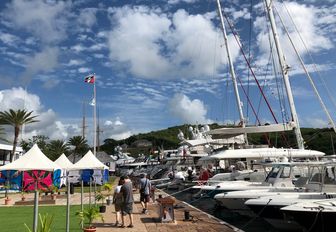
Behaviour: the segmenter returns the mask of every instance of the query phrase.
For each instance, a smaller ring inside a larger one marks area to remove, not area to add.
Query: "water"
[[[173,196],[182,201],[184,201],[198,208],[203,211],[208,213],[230,224],[247,232],[279,232],[261,218],[257,217],[258,218],[252,218],[234,213],[224,208],[216,206],[215,200],[211,198],[201,198],[197,199],[193,198],[191,193],[185,192],[181,192]],[[177,191],[166,190],[167,193],[172,194]]]

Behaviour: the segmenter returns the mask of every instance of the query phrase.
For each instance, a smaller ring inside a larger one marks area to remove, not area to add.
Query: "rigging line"
[[[319,94],[317,89],[312,78],[309,73],[298,51],[294,44],[294,43],[286,27],[285,26],[281,16],[280,15],[276,8],[274,8],[276,13],[277,13],[286,33],[287,37],[288,37],[293,48],[294,49],[297,56],[307,77],[311,84],[316,95],[317,95],[318,99],[328,118],[330,123],[336,133],[336,127],[332,118],[322,99]]]
[[[248,103],[249,103],[254,114],[258,123],[258,125],[261,125],[261,123],[257,114],[252,104],[252,102],[251,102],[249,97],[248,97],[244,87],[243,86],[242,82],[240,77],[238,76],[237,78],[245,95],[247,97]],[[267,141],[268,145],[271,145],[270,139],[267,133],[264,133],[265,138]]]
[[[329,89],[321,75],[316,65],[316,63],[312,55],[308,49],[305,42],[294,21],[285,3],[281,0],[282,3],[294,27],[308,55],[312,62],[313,66],[314,69],[317,74],[318,77],[322,83],[327,92],[327,94],[331,100],[331,101],[335,108],[336,108],[336,103],[335,99],[332,95]]]
[[[249,46],[248,57],[250,63],[251,61],[251,48],[252,32],[252,24],[253,24],[252,20],[253,4],[253,0],[251,0],[250,3],[250,18],[249,22],[250,26],[249,31]],[[251,71],[247,70],[247,79],[248,77],[247,84],[248,87],[247,92],[248,96],[249,96],[250,90],[250,72]],[[247,103],[246,105],[246,119],[248,119],[249,113],[249,108]]]
[[[270,111],[275,122],[278,123],[278,121],[265,95],[255,74],[248,60],[240,42],[239,43],[239,38],[237,38],[238,36],[234,29],[232,24],[230,22],[226,14],[223,11],[223,14],[233,34],[238,45],[246,63],[247,63],[248,67],[249,68],[254,79],[255,80],[258,87],[266,103],[268,108]]]

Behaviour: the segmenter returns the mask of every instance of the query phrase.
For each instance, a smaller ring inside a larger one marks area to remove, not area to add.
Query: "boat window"
[[[290,177],[291,169],[291,168],[287,166],[285,167],[284,167],[280,176],[280,178],[289,178]]]
[[[278,175],[280,168],[281,167],[273,167],[271,171],[269,173],[266,179],[266,181],[270,178],[276,178]]]

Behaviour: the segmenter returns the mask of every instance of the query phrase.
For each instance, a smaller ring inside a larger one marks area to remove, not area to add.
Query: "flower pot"
[[[96,232],[96,227],[92,227],[88,228],[83,228],[83,231],[86,232]]]
[[[9,205],[9,204],[11,200],[10,198],[9,200],[8,196],[6,199],[5,197],[5,205]]]
[[[99,209],[100,214],[101,213],[105,213],[106,211],[106,206],[100,206]]]
[[[107,205],[111,205],[113,201],[112,199],[106,199]]]

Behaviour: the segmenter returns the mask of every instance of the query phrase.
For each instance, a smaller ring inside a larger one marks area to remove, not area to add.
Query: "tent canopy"
[[[70,161],[69,160],[65,155],[64,152],[58,159],[53,162],[55,163],[63,169],[67,169],[66,170],[72,167],[73,165],[74,164]]]
[[[18,159],[6,165],[0,167],[0,171],[5,170],[10,170],[25,171],[36,170],[53,171],[57,169],[61,169],[59,165],[56,164],[43,154],[39,148],[36,143],[31,149]]]
[[[67,170],[76,170],[93,169],[108,169],[108,167],[98,160],[93,154],[90,150],[80,159],[80,160]]]

